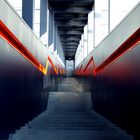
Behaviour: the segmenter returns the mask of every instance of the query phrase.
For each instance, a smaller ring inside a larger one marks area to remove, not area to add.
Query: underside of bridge
[[[94,4],[94,0],[55,0],[48,0],[50,8],[54,13],[54,19],[55,23],[58,28],[58,32],[60,36],[65,56],[66,59],[70,59],[74,60],[76,51],[83,32],[84,27],[87,23],[88,18],[88,14],[91,10],[92,11]]]

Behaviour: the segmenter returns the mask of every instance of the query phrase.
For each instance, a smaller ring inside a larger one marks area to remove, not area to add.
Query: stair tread
[[[118,127],[97,113],[92,110],[91,92],[83,92],[82,84],[81,84],[74,78],[64,78],[66,79],[62,79],[58,85],[58,91],[56,92],[50,92],[49,95],[47,110],[42,113],[41,114],[30,121],[24,126],[23,126],[13,134],[9,136],[9,140],[59,140],[113,140],[133,140],[133,137],[129,135],[123,130]]]
[[[78,132],[73,131],[69,132],[70,131],[66,132],[62,131],[60,132],[54,131],[56,132],[48,131],[47,133],[42,131],[39,131],[35,132],[35,134],[29,133],[22,135],[20,134],[12,137],[18,138],[14,140],[33,140],[31,139],[38,140],[36,139],[43,140],[45,139],[50,140],[58,140],[58,137],[61,140],[69,139],[70,140],[89,140],[94,138],[96,140],[108,140],[106,139],[113,140],[132,140],[132,137],[127,135],[121,134],[112,134],[104,133],[104,134],[100,132],[92,133],[94,132],[82,132],[82,133],[78,131]]]

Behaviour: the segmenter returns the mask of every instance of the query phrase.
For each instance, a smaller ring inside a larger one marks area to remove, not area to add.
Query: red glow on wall
[[[78,74],[81,75],[82,75],[82,69],[83,65],[81,65],[78,71]]]
[[[98,74],[106,68],[106,67],[114,62],[126,53],[135,47],[140,43],[140,28],[130,36],[121,46],[106,59],[102,64],[97,67],[95,67],[94,60],[92,56],[83,70],[83,73],[85,73],[91,63],[93,63],[94,67],[93,66],[93,71],[94,75],[97,75]]]
[[[54,69],[55,72],[58,73],[56,68],[55,67],[55,66],[52,61],[50,57],[48,55],[48,59],[46,64],[46,68],[32,55],[29,51],[18,39],[7,27],[0,19],[0,37],[4,39],[7,43],[15,49],[26,59],[30,62],[44,74],[46,75],[47,73],[48,65],[48,61],[49,61],[51,65]]]
[[[136,32],[131,35],[114,53],[112,53],[112,55],[107,58],[100,66],[95,69],[95,73],[99,73],[100,72],[106,67],[110,64],[117,60],[118,59],[126,53],[136,46],[140,43],[140,27]]]
[[[53,68],[56,74],[58,74],[58,70],[55,66],[50,57],[51,56],[48,56],[48,60]]]
[[[64,72],[62,68],[61,68],[59,64],[58,65],[58,70],[60,74],[64,74]]]
[[[93,57],[91,57],[83,71],[83,73],[85,73],[91,63],[93,66],[93,75],[96,75],[95,66]]]

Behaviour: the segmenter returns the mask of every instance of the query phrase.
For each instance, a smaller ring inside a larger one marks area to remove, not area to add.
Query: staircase
[[[127,134],[127,133],[116,126],[109,121],[92,110],[91,92],[83,92],[82,85],[74,78],[65,78],[59,83],[58,88],[58,92],[50,92],[49,94],[48,105],[47,110],[35,118],[27,124],[15,132],[16,133],[9,136],[9,140],[133,140],[133,137]]]

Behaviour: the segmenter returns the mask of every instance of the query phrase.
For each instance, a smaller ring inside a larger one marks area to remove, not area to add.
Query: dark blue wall
[[[21,55],[14,49],[10,46],[5,43],[1,38],[0,40],[0,45],[1,43],[0,50],[0,139],[4,139],[4,137],[9,136],[7,135],[22,125],[23,125],[41,112],[46,109],[47,105],[47,101],[48,93],[49,90],[55,90],[57,85],[57,75],[53,75],[53,70],[49,66],[48,75],[44,75],[35,67]],[[48,81],[44,82],[45,78]]]

